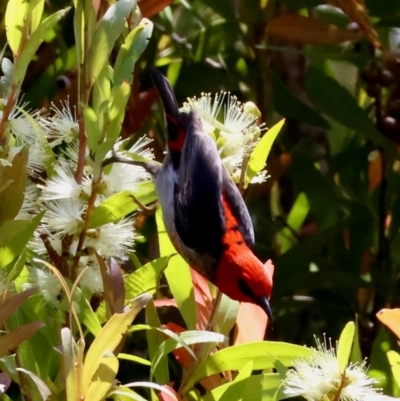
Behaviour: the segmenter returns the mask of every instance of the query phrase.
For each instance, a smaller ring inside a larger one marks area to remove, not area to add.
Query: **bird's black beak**
[[[268,298],[264,295],[260,298],[260,306],[268,316],[270,322],[274,321],[273,320],[273,316],[271,308],[269,302]]]

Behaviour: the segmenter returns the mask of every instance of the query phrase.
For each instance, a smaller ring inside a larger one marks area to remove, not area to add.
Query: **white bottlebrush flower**
[[[103,193],[107,198],[115,194],[124,190],[133,190],[138,183],[144,180],[149,179],[149,174],[141,167],[128,164],[124,163],[114,163],[111,168],[110,172],[104,175],[102,179],[104,186]]]
[[[19,116],[21,117],[10,119],[9,121],[9,125],[11,132],[17,140],[17,144],[26,144],[31,145],[35,143],[37,138],[38,132],[40,130],[39,126],[34,126],[31,121],[24,116]]]
[[[43,226],[47,231],[53,235],[61,237],[65,235],[72,235],[77,233],[78,229],[82,222],[82,214],[84,210],[84,205],[77,200],[67,199],[60,200],[52,201],[44,203],[44,208],[46,212],[42,220]]]
[[[284,394],[288,397],[300,396],[304,398],[308,401],[362,401],[365,397],[379,394],[380,390],[373,387],[377,380],[370,378],[366,373],[366,363],[365,359],[362,363],[352,363],[347,366],[343,374],[340,371],[335,349],[330,343],[327,347],[326,340],[323,344],[317,339],[317,349],[312,350],[312,355],[308,357],[300,358],[294,361],[293,365],[293,369],[289,369],[284,380]]]
[[[45,182],[45,184],[41,186],[42,190],[42,200],[49,201],[49,200],[66,199],[78,200],[81,195],[83,190],[81,185],[77,183],[73,173],[67,163],[64,162],[55,166],[53,176]]]
[[[25,190],[24,196],[24,200],[20,210],[17,215],[15,219],[31,219],[37,210],[38,195],[38,190],[35,185],[30,181],[28,181]]]
[[[46,134],[52,147],[56,146],[62,143],[62,142],[69,143],[78,137],[79,129],[79,125],[76,116],[76,110],[72,111],[68,101],[61,103],[61,109],[52,104],[51,109],[54,115],[40,118],[39,122]]]
[[[262,128],[256,124],[260,113],[256,106],[250,102],[243,104],[228,92],[222,92],[219,94],[215,94],[214,97],[210,94],[204,94],[199,98],[189,98],[187,103],[183,106],[185,110],[193,109],[197,111],[201,117],[205,132],[214,137],[221,155],[222,161],[230,173],[234,174],[236,169],[240,169],[244,157],[248,156],[257,143]]]
[[[153,140],[145,136],[142,137],[138,139],[128,151],[128,152],[133,153],[140,156],[150,160],[154,159],[154,154],[151,148],[147,147],[152,141]]]
[[[121,259],[126,259],[127,254],[132,251],[134,236],[133,220],[130,218],[125,218],[116,223],[110,223],[88,231],[85,241],[85,247],[91,247],[95,249],[97,253],[104,257],[115,257]]]
[[[80,274],[82,270],[88,266],[81,278],[79,282],[79,287],[83,290],[87,290],[91,293],[99,293],[103,292],[103,282],[99,266],[96,259],[88,256],[80,257],[80,263],[79,274]]]
[[[28,173],[33,177],[38,177],[41,172],[45,169],[45,164],[49,157],[46,151],[46,144],[40,141],[37,141],[29,146],[29,152],[27,166]]]
[[[52,306],[57,307],[58,303],[58,298],[61,293],[62,289],[62,285],[59,280],[49,269],[43,268],[28,268],[30,275],[31,281],[24,285],[24,289],[34,287],[38,287],[40,292],[44,299],[52,305]]]

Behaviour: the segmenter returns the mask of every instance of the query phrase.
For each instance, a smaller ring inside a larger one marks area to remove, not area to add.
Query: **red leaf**
[[[212,298],[209,287],[209,283],[207,279],[206,279],[194,270],[190,268],[193,283],[194,287],[194,295],[196,303],[197,311],[197,323],[196,325],[198,329],[203,330],[207,327],[210,317],[213,303]]]
[[[158,13],[171,4],[174,0],[145,0],[147,1],[143,1],[139,2],[139,7],[141,11],[143,17],[150,18]]]
[[[181,396],[171,387],[167,385],[162,386],[166,389],[167,389],[168,392],[164,391],[159,391],[161,392],[157,393],[158,399],[161,401],[174,401],[178,400],[179,401],[181,400]],[[175,398],[170,395],[169,393],[171,393],[175,395]]]
[[[282,14],[271,20],[267,27],[267,33],[281,38],[287,41],[304,44],[329,44],[340,43],[348,41],[360,40],[363,36],[363,32],[356,32],[348,31],[314,18],[306,17],[292,13],[288,13],[286,14]]]

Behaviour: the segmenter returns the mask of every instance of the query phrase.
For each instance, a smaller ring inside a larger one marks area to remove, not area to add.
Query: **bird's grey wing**
[[[177,232],[185,245],[201,253],[205,253],[217,259],[222,252],[222,239],[225,232],[225,219],[222,206],[222,166],[217,148],[212,138],[203,132],[201,121],[196,112],[192,111],[189,115],[185,142],[181,156],[178,175],[178,181],[175,185],[174,191],[175,213],[175,223]]]

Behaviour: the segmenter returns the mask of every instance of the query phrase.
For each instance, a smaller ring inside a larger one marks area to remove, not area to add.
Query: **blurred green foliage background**
[[[263,260],[272,259],[275,265],[274,288],[271,301],[276,321],[267,333],[267,339],[314,345],[314,334],[337,338],[346,322],[358,317],[362,354],[370,356],[371,371],[388,368],[384,352],[397,341],[376,322],[375,314],[379,309],[399,306],[400,230],[400,166],[398,150],[400,139],[400,3],[388,0],[330,0],[325,2],[317,0],[140,0],[139,5],[144,16],[152,19],[154,26],[152,38],[136,66],[133,86],[122,130],[123,137],[135,139],[145,134],[154,139],[153,146],[158,160],[162,160],[165,142],[163,115],[148,73],[154,65],[164,72],[173,86],[179,102],[205,92],[229,91],[242,101],[253,101],[261,111],[266,126],[271,126],[283,117],[287,120],[266,164],[270,178],[264,183],[250,186],[244,195],[252,216],[256,233],[256,254]],[[23,85],[24,99],[34,109],[67,99],[74,105],[76,98],[76,56],[73,31],[73,7],[49,34],[29,68]],[[142,214],[137,221],[137,228],[142,237],[136,244],[136,255],[143,262],[154,259],[157,253],[155,216]],[[44,12],[49,14],[71,4],[64,0],[48,0]],[[4,16],[6,0],[2,0],[0,7],[0,43],[6,43]],[[98,15],[102,15],[108,6],[106,1],[94,0]],[[399,393],[396,385],[389,380],[383,386],[391,394]],[[6,47],[5,56],[13,58]]]

